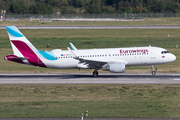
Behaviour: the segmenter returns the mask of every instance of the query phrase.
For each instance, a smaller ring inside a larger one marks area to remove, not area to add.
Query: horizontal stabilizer
[[[18,59],[23,60],[28,58],[22,57],[10,57],[8,58],[14,59]]]

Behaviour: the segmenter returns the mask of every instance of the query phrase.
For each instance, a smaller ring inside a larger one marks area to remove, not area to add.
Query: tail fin
[[[19,58],[27,58],[27,62],[29,62],[26,64],[31,64],[37,66],[39,66],[40,63],[42,67],[46,67],[44,65],[38,56],[40,56],[40,53],[38,51],[27,39],[15,26],[6,26],[6,27],[10,41],[15,57],[16,55]],[[5,58],[9,60],[7,57]]]
[[[15,26],[6,26],[6,27],[10,41],[14,54],[15,55],[19,56],[20,57],[25,57],[23,54],[23,53],[29,51],[27,52],[32,52],[33,50],[36,54],[37,50],[36,49],[27,39]]]

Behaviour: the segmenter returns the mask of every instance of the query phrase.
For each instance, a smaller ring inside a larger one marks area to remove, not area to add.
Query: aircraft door
[[[150,59],[155,59],[156,58],[155,49],[150,49]]]

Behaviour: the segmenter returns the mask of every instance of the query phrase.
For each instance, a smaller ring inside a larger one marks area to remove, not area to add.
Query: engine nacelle
[[[111,72],[114,73],[121,73],[125,72],[125,64],[123,63],[110,63],[112,64],[107,64],[102,67],[102,70],[106,70]]]

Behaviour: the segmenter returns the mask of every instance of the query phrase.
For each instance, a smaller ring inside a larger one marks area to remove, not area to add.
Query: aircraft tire
[[[156,73],[155,71],[152,71],[152,72],[153,77]]]
[[[98,72],[96,71],[94,71],[93,74],[94,77],[98,77]]]

